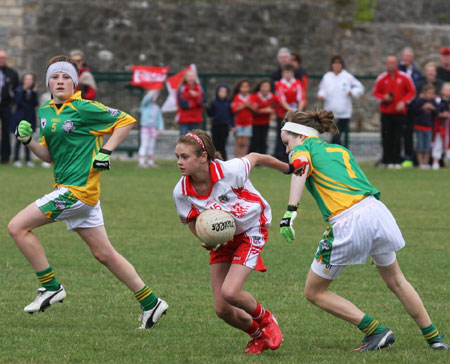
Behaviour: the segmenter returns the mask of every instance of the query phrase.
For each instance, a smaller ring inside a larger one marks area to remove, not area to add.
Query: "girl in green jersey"
[[[109,170],[110,154],[126,137],[136,121],[133,117],[121,111],[107,107],[100,103],[81,99],[81,93],[74,91],[78,83],[78,74],[76,65],[66,56],[56,56],[50,60],[46,73],[46,84],[53,98],[39,109],[40,133],[40,143],[31,138],[31,125],[26,121],[20,121],[15,136],[43,161],[53,163],[55,179],[54,191],[33,202],[15,216],[8,225],[9,233],[23,254],[33,267],[42,286],[38,290],[35,300],[24,308],[25,312],[31,313],[43,311],[55,302],[62,302],[66,296],[66,290],[56,279],[54,271],[48,261],[42,245],[32,230],[38,227],[61,220],[66,222],[68,230],[75,230],[89,247],[94,257],[103,264],[134,293],[143,309],[140,328],[144,329],[153,327],[168,308],[167,303],[156,296],[140,277],[133,266],[113,248],[109,240],[105,229],[99,200],[100,190],[99,182],[101,171]],[[106,133],[112,135],[103,146],[103,137]]]
[[[364,313],[351,302],[329,290],[330,284],[347,265],[364,264],[369,254],[376,265],[380,275],[418,325],[431,348],[437,350],[448,350],[449,346],[442,339],[437,329],[431,321],[419,295],[404,276],[396,259],[396,251],[404,246],[405,242],[393,216],[383,203],[379,201],[380,192],[371,185],[349,150],[339,145],[329,144],[318,138],[320,133],[337,131],[332,112],[323,110],[315,112],[290,111],[286,114],[281,133],[281,138],[286,147],[286,153],[290,153],[293,169],[302,171],[292,176],[288,207],[280,225],[281,234],[290,243],[295,237],[293,222],[297,215],[297,208],[305,186],[315,199],[325,220],[330,222],[330,226],[324,234],[308,274],[305,286],[305,294],[307,299],[324,310],[357,326],[365,335],[362,345],[355,350],[362,351],[381,349],[390,346],[395,340],[394,334],[369,315]]]

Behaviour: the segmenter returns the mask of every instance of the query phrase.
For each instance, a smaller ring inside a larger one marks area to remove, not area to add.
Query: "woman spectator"
[[[339,133],[333,136],[331,143],[344,145],[347,148],[349,139],[345,138],[344,144],[342,144],[341,137],[342,132],[348,133],[348,126],[352,111],[352,102],[351,97],[358,98],[364,93],[364,87],[356,78],[344,69],[345,65],[343,59],[340,55],[336,55],[331,58],[330,65],[330,70],[323,77],[319,85],[318,98],[324,102],[324,109],[333,112],[337,122]]]

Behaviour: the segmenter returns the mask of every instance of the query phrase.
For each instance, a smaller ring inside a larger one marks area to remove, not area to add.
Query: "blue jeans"
[[[179,123],[180,136],[182,135],[186,135],[189,131],[200,128],[201,123]]]
[[[417,141],[416,152],[421,153],[430,153],[431,144],[432,140],[432,131],[415,130],[417,138]]]

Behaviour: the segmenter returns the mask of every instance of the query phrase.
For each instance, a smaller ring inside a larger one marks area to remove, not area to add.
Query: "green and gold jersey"
[[[112,134],[115,128],[119,128],[137,122],[134,118],[127,114],[116,109],[109,108],[98,102],[81,99],[81,91],[73,95],[58,109],[52,100],[41,106],[38,112],[40,123],[40,144],[48,148],[54,165],[55,186],[65,186],[80,200],[90,205],[95,205],[99,199],[100,193],[100,172],[95,171],[92,167],[93,159],[103,145],[103,135]]]
[[[310,167],[306,182],[306,186],[316,201],[325,221],[356,204],[367,196],[372,195],[379,199],[381,194],[376,188],[372,186],[348,149],[339,145],[333,144],[329,144],[317,137],[308,137],[302,145],[294,147],[291,158],[291,162],[304,155],[310,163]]]

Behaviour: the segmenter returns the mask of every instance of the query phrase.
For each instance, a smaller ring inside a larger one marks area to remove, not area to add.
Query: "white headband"
[[[282,129],[280,130],[288,131],[310,137],[311,136],[319,137],[319,133],[316,129],[304,125],[291,122],[286,122]]]
[[[46,84],[48,88],[50,76],[51,77],[54,73],[60,72],[68,74],[72,79],[76,88],[77,84],[78,86],[78,74],[76,69],[71,63],[63,61],[59,62],[57,62],[50,65],[47,70],[46,77]]]

